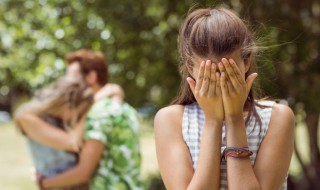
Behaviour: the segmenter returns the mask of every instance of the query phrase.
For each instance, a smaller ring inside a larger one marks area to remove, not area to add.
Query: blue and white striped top
[[[202,132],[204,125],[204,112],[197,103],[195,103],[190,105],[186,105],[184,111],[183,116],[182,131],[184,140],[188,147],[192,160],[194,171],[196,168],[200,150]],[[255,123],[256,119],[252,116],[246,128],[248,146],[253,153],[250,157],[251,165],[253,166],[255,162],[256,156],[259,149],[261,143],[268,129],[269,124],[272,110],[272,106],[273,106],[275,102],[269,101],[260,101],[259,104],[268,107],[262,108],[256,106],[256,109],[261,119],[262,124],[260,132],[260,127],[257,123],[255,127]],[[222,160],[220,168],[220,189],[224,190],[228,189],[227,178],[227,164],[225,160]],[[221,154],[226,146],[226,129],[223,123],[222,130],[222,139]],[[283,185],[282,190],[287,190],[287,184],[286,179]]]

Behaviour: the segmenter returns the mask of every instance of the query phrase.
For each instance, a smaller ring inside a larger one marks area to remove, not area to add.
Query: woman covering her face
[[[181,27],[179,39],[179,50],[181,61],[180,69],[182,78],[179,94],[173,104],[160,110],[154,120],[157,155],[161,174],[167,190],[204,189],[212,190],[221,189],[286,189],[286,180],[293,149],[294,114],[288,106],[278,104],[273,101],[259,100],[255,98],[252,86],[254,80],[258,75],[252,71],[254,63],[254,57],[259,49],[250,30],[243,21],[233,11],[223,8],[195,9],[189,13]]]

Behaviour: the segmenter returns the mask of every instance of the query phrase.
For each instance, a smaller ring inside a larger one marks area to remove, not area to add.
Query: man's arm
[[[98,166],[103,153],[104,147],[105,146],[101,141],[95,140],[89,139],[91,140],[86,140],[86,141],[80,154],[79,161],[78,165],[71,169],[51,178],[47,178],[42,181],[42,184],[44,188],[58,187],[62,187],[81,184],[86,183],[89,181],[96,170]]]

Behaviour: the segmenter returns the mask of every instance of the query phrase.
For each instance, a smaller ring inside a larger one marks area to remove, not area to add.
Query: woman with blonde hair
[[[55,82],[50,86],[38,91],[33,99],[21,106],[17,111],[15,115],[15,120],[18,127],[26,137],[34,164],[36,171],[40,176],[51,177],[75,166],[78,161],[78,153],[81,147],[83,126],[85,118],[86,112],[90,107],[93,101],[93,91],[81,80],[69,77],[62,77]],[[87,183],[81,185],[59,188],[53,188],[62,190],[88,189]],[[34,125],[34,123],[40,124],[42,125]]]

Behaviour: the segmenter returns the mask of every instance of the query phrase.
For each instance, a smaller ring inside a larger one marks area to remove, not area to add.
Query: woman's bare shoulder
[[[294,122],[295,118],[294,114],[292,110],[289,106],[281,104],[275,103],[273,106],[270,122],[270,127],[271,125],[272,129],[281,130],[293,130],[294,126]]]
[[[170,105],[159,110],[156,114],[154,121],[154,125],[156,132],[160,127],[162,130],[166,129],[171,130],[175,130],[178,126],[181,129],[184,106],[182,105]]]
[[[294,119],[294,114],[292,110],[289,106],[283,104],[275,103],[273,106],[272,112],[272,116],[274,116],[274,118],[278,118],[280,117],[288,119]]]
[[[170,115],[181,115],[181,117],[184,110],[184,106],[182,105],[171,105],[166,107],[165,107],[161,109],[157,112],[156,117],[161,117],[165,116],[165,117],[169,116],[170,118]]]

